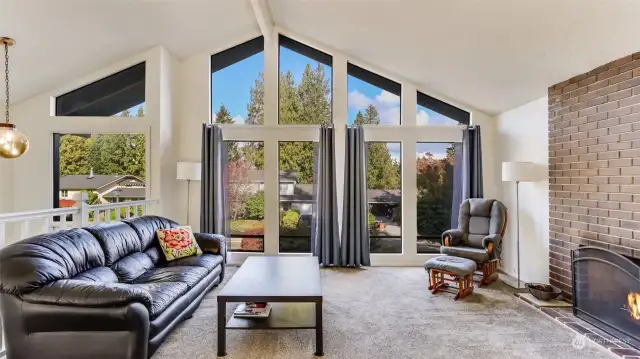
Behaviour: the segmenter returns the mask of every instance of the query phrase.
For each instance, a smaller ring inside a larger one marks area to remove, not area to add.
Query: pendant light
[[[5,123],[0,122],[0,158],[5,158],[10,159],[19,157],[27,151],[29,147],[29,142],[26,136],[17,130],[15,125],[10,123],[10,103],[9,80],[9,60],[8,49],[16,43],[13,39],[5,37],[0,37],[0,44],[4,45],[5,65],[5,93],[6,97],[5,118]]]

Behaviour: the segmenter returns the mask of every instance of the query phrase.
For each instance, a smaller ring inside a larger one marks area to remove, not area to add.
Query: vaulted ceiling
[[[640,2],[633,0],[546,0],[524,1],[502,0],[260,0],[266,2],[276,25],[412,82],[436,94],[440,94],[491,114],[502,112],[545,95],[548,86],[640,49]],[[0,36],[13,36],[19,44],[11,50],[13,98],[15,102],[56,87],[155,45],[163,45],[181,59],[253,33],[259,33],[258,23],[248,0],[0,0]]]

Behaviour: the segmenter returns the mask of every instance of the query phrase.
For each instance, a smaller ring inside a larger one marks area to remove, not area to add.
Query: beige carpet
[[[422,268],[401,268],[376,267],[365,269],[322,270],[324,298],[325,332],[325,358],[353,359],[456,358],[468,359],[519,358],[615,358],[612,354],[591,345],[583,349],[572,348],[574,333],[558,324],[536,310],[522,303],[501,283],[495,283],[488,288],[476,289],[472,295],[459,302],[454,302],[451,295],[444,293],[433,296],[427,289],[427,276]],[[229,330],[227,334],[227,359],[260,358],[285,358],[290,359],[313,358],[314,330],[282,331],[251,331]],[[206,297],[193,318],[183,323],[167,340],[152,359],[193,359],[216,358],[216,289]]]

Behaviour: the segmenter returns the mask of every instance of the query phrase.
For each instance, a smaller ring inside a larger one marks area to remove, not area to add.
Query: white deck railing
[[[160,200],[142,200],[136,201],[91,205],[82,202],[76,207],[63,208],[23,212],[0,214],[0,248],[10,243],[36,235],[60,231],[64,229],[87,226],[104,222],[110,222],[137,217],[148,214],[153,214],[154,207],[158,204]]]

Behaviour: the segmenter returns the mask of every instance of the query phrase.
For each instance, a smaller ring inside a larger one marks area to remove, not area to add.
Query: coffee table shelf
[[[272,308],[269,317],[264,319],[238,318],[232,316],[226,325],[226,329],[242,329],[246,330],[257,329],[316,329],[315,312],[315,303],[275,303],[271,302]]]

